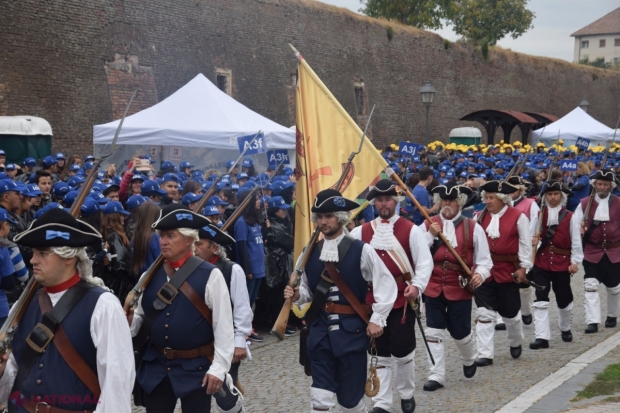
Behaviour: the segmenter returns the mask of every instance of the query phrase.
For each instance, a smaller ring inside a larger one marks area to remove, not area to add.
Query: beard
[[[608,197],[611,191],[611,190],[608,191],[606,190],[602,191],[598,191],[596,192],[599,198],[604,199]]]
[[[441,209],[441,213],[444,217],[445,218],[449,217],[453,217],[455,214],[454,210],[449,206],[445,206]]]
[[[394,214],[395,211],[393,211],[388,208],[383,208],[378,211],[379,216],[383,219],[387,219],[391,218]]]

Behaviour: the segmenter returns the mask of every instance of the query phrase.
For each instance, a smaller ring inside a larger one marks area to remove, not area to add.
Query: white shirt
[[[394,278],[373,248],[364,243],[361,256],[360,269],[363,277],[367,282],[371,282],[373,286],[373,294],[375,302],[372,306],[373,313],[370,319],[371,322],[381,327],[385,327],[387,318],[392,308],[397,296],[397,286]],[[302,275],[299,291],[300,297],[295,303],[301,305],[312,301],[313,294],[308,285],[308,280],[305,271]],[[344,231],[342,234],[335,239],[339,244],[345,236]],[[298,263],[302,256],[298,257]]]
[[[527,273],[532,267],[531,257],[532,259],[532,243],[530,229],[530,223],[527,217],[522,212],[517,221],[517,226],[519,237],[519,246],[518,255],[520,263],[520,267],[525,268]],[[506,204],[501,211],[497,214],[500,219],[504,215],[508,208]]]
[[[525,216],[529,219],[530,233],[533,236],[535,236],[537,228],[538,223],[538,219],[540,208],[536,202],[532,202],[530,207],[529,216]],[[521,195],[521,197],[513,201],[513,205],[524,198]]]
[[[230,294],[233,305],[233,315],[235,334],[234,339],[235,347],[247,349],[246,337],[252,333],[252,327],[253,313],[250,304],[249,296],[247,288],[245,273],[240,265],[234,264],[232,268]]]
[[[490,276],[490,271],[493,266],[485,230],[477,223],[475,222],[473,239],[474,243],[473,260],[475,267],[475,272],[481,275],[484,281]],[[426,241],[430,248],[436,239],[427,229],[426,225],[421,225],[420,227],[425,234]],[[460,211],[452,220],[453,222],[460,217]],[[446,220],[441,213],[439,215],[442,221]]]
[[[131,413],[131,395],[135,379],[134,357],[133,357],[131,337],[126,317],[118,299],[112,293],[104,293],[99,296],[91,317],[90,326],[90,335],[97,351],[96,360],[98,378],[101,390],[101,395],[95,411],[97,413]],[[8,400],[18,369],[13,353],[8,358],[6,369],[0,381],[0,400]],[[48,294],[54,307],[66,291]],[[51,380],[55,378],[53,374],[46,379]]]
[[[223,381],[230,368],[234,352],[235,345],[233,319],[230,297],[223,275],[219,269],[213,269],[210,274],[205,290],[205,303],[212,311],[212,327],[214,335],[214,342],[215,352],[212,364],[206,374],[214,376]],[[142,305],[143,294],[140,298],[138,306],[135,311],[131,326],[131,335],[136,337],[144,320],[144,311]]]
[[[433,260],[428,246],[426,243],[424,235],[421,229],[417,226],[413,224],[409,236],[409,248],[414,265],[412,265],[415,272],[412,276],[411,284],[418,288],[420,296],[424,292],[432,274],[433,266]],[[350,235],[355,238],[361,240],[362,232],[362,226],[355,227]],[[399,219],[405,219],[398,216],[394,215],[388,220],[393,224]]]

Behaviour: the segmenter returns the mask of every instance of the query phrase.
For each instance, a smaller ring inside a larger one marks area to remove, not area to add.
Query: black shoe
[[[533,318],[531,314],[529,315],[522,315],[522,321],[524,325],[531,325],[533,320]]]
[[[284,335],[285,337],[289,337],[295,334],[296,334],[297,330],[296,328],[287,326],[285,330],[285,334]]]
[[[609,317],[609,315],[606,319],[605,324],[605,328],[612,328],[616,327],[617,323],[617,317]]]
[[[562,340],[565,342],[572,342],[573,338],[572,332],[569,330],[567,331],[561,331]]]
[[[530,343],[529,348],[533,350],[544,349],[549,348],[549,344],[548,340],[542,339],[536,339],[534,342]]]
[[[475,361],[475,365],[481,367],[483,367],[488,366],[493,364],[493,359],[485,358],[480,358]]]
[[[502,331],[506,330],[506,327],[504,323],[498,323],[497,325],[496,323],[495,330],[498,331]]]
[[[510,353],[512,357],[512,358],[516,359],[519,358],[522,353],[522,346],[520,345],[516,347],[510,347]]]
[[[423,389],[425,391],[434,391],[440,388],[443,388],[444,386],[436,381],[432,380],[429,380],[424,384]]]
[[[388,411],[378,407],[374,407],[372,411],[370,412],[373,413],[391,413],[389,412]]]
[[[472,378],[475,374],[477,370],[477,366],[476,363],[474,363],[470,366],[463,366],[463,372],[465,377],[468,378]]]
[[[592,323],[593,324],[588,324],[587,328],[585,330],[585,334],[590,334],[597,333],[598,331],[598,324]]]
[[[403,413],[413,413],[415,410],[416,405],[414,396],[410,399],[405,400],[401,400],[401,408]]]

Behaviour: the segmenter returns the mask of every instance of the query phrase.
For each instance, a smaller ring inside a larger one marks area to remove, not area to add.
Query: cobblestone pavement
[[[473,379],[464,379],[458,352],[452,340],[446,340],[446,356],[447,382],[445,387],[435,392],[423,392],[422,387],[427,378],[429,362],[418,331],[418,348],[416,352],[416,412],[494,412],[536,383],[619,330],[618,328],[606,329],[601,325],[597,334],[584,335],[585,325],[583,303],[583,269],[573,277],[572,284],[575,301],[573,312],[573,342],[565,343],[561,340],[557,324],[557,306],[552,292],[550,315],[552,334],[549,349],[535,351],[528,348],[529,343],[534,340],[534,325],[524,326],[523,354],[517,361],[510,357],[505,331],[496,332],[494,365],[480,368]],[[307,412],[309,408],[309,396],[310,378],[305,376],[298,362],[299,336],[294,336],[279,342],[265,331],[260,331],[266,341],[251,345],[253,360],[242,364],[240,371],[240,380],[245,390],[244,404],[248,412]],[[602,285],[601,296],[603,321],[606,313],[606,291]],[[395,393],[395,405],[400,413],[400,403]],[[372,404],[367,400],[369,411]],[[136,407],[135,412],[144,411]]]

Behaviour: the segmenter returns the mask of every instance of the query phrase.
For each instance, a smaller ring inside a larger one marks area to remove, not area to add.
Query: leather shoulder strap
[[[468,253],[469,244],[470,226],[470,220],[469,218],[465,218],[463,222],[464,226],[464,243],[462,251],[462,258],[464,262],[467,262],[466,258]]]
[[[541,243],[537,251],[537,254],[545,248],[552,239],[559,226],[568,214],[568,209],[564,209],[558,216],[558,224],[556,225],[549,226]],[[547,218],[548,220],[548,213]]]
[[[369,317],[364,308],[357,298],[353,293],[348,286],[340,276],[339,272],[334,263],[330,262],[325,262],[324,264],[327,271],[333,281],[352,307],[353,307],[357,314],[368,324],[369,322]]]
[[[354,238],[348,235],[345,235],[341,241],[338,246],[338,254],[339,260],[338,267],[339,269],[340,264],[348,252],[355,240]]]
[[[204,297],[200,297],[197,292],[193,289],[189,283],[183,283],[180,288],[180,290],[186,297],[203,316],[211,326],[212,324],[212,312],[210,308],[206,304],[204,301]]]
[[[434,242],[430,248],[431,256],[435,256],[434,255],[443,244],[443,241],[438,237]],[[456,228],[465,218],[462,214],[454,223],[454,227]]]

